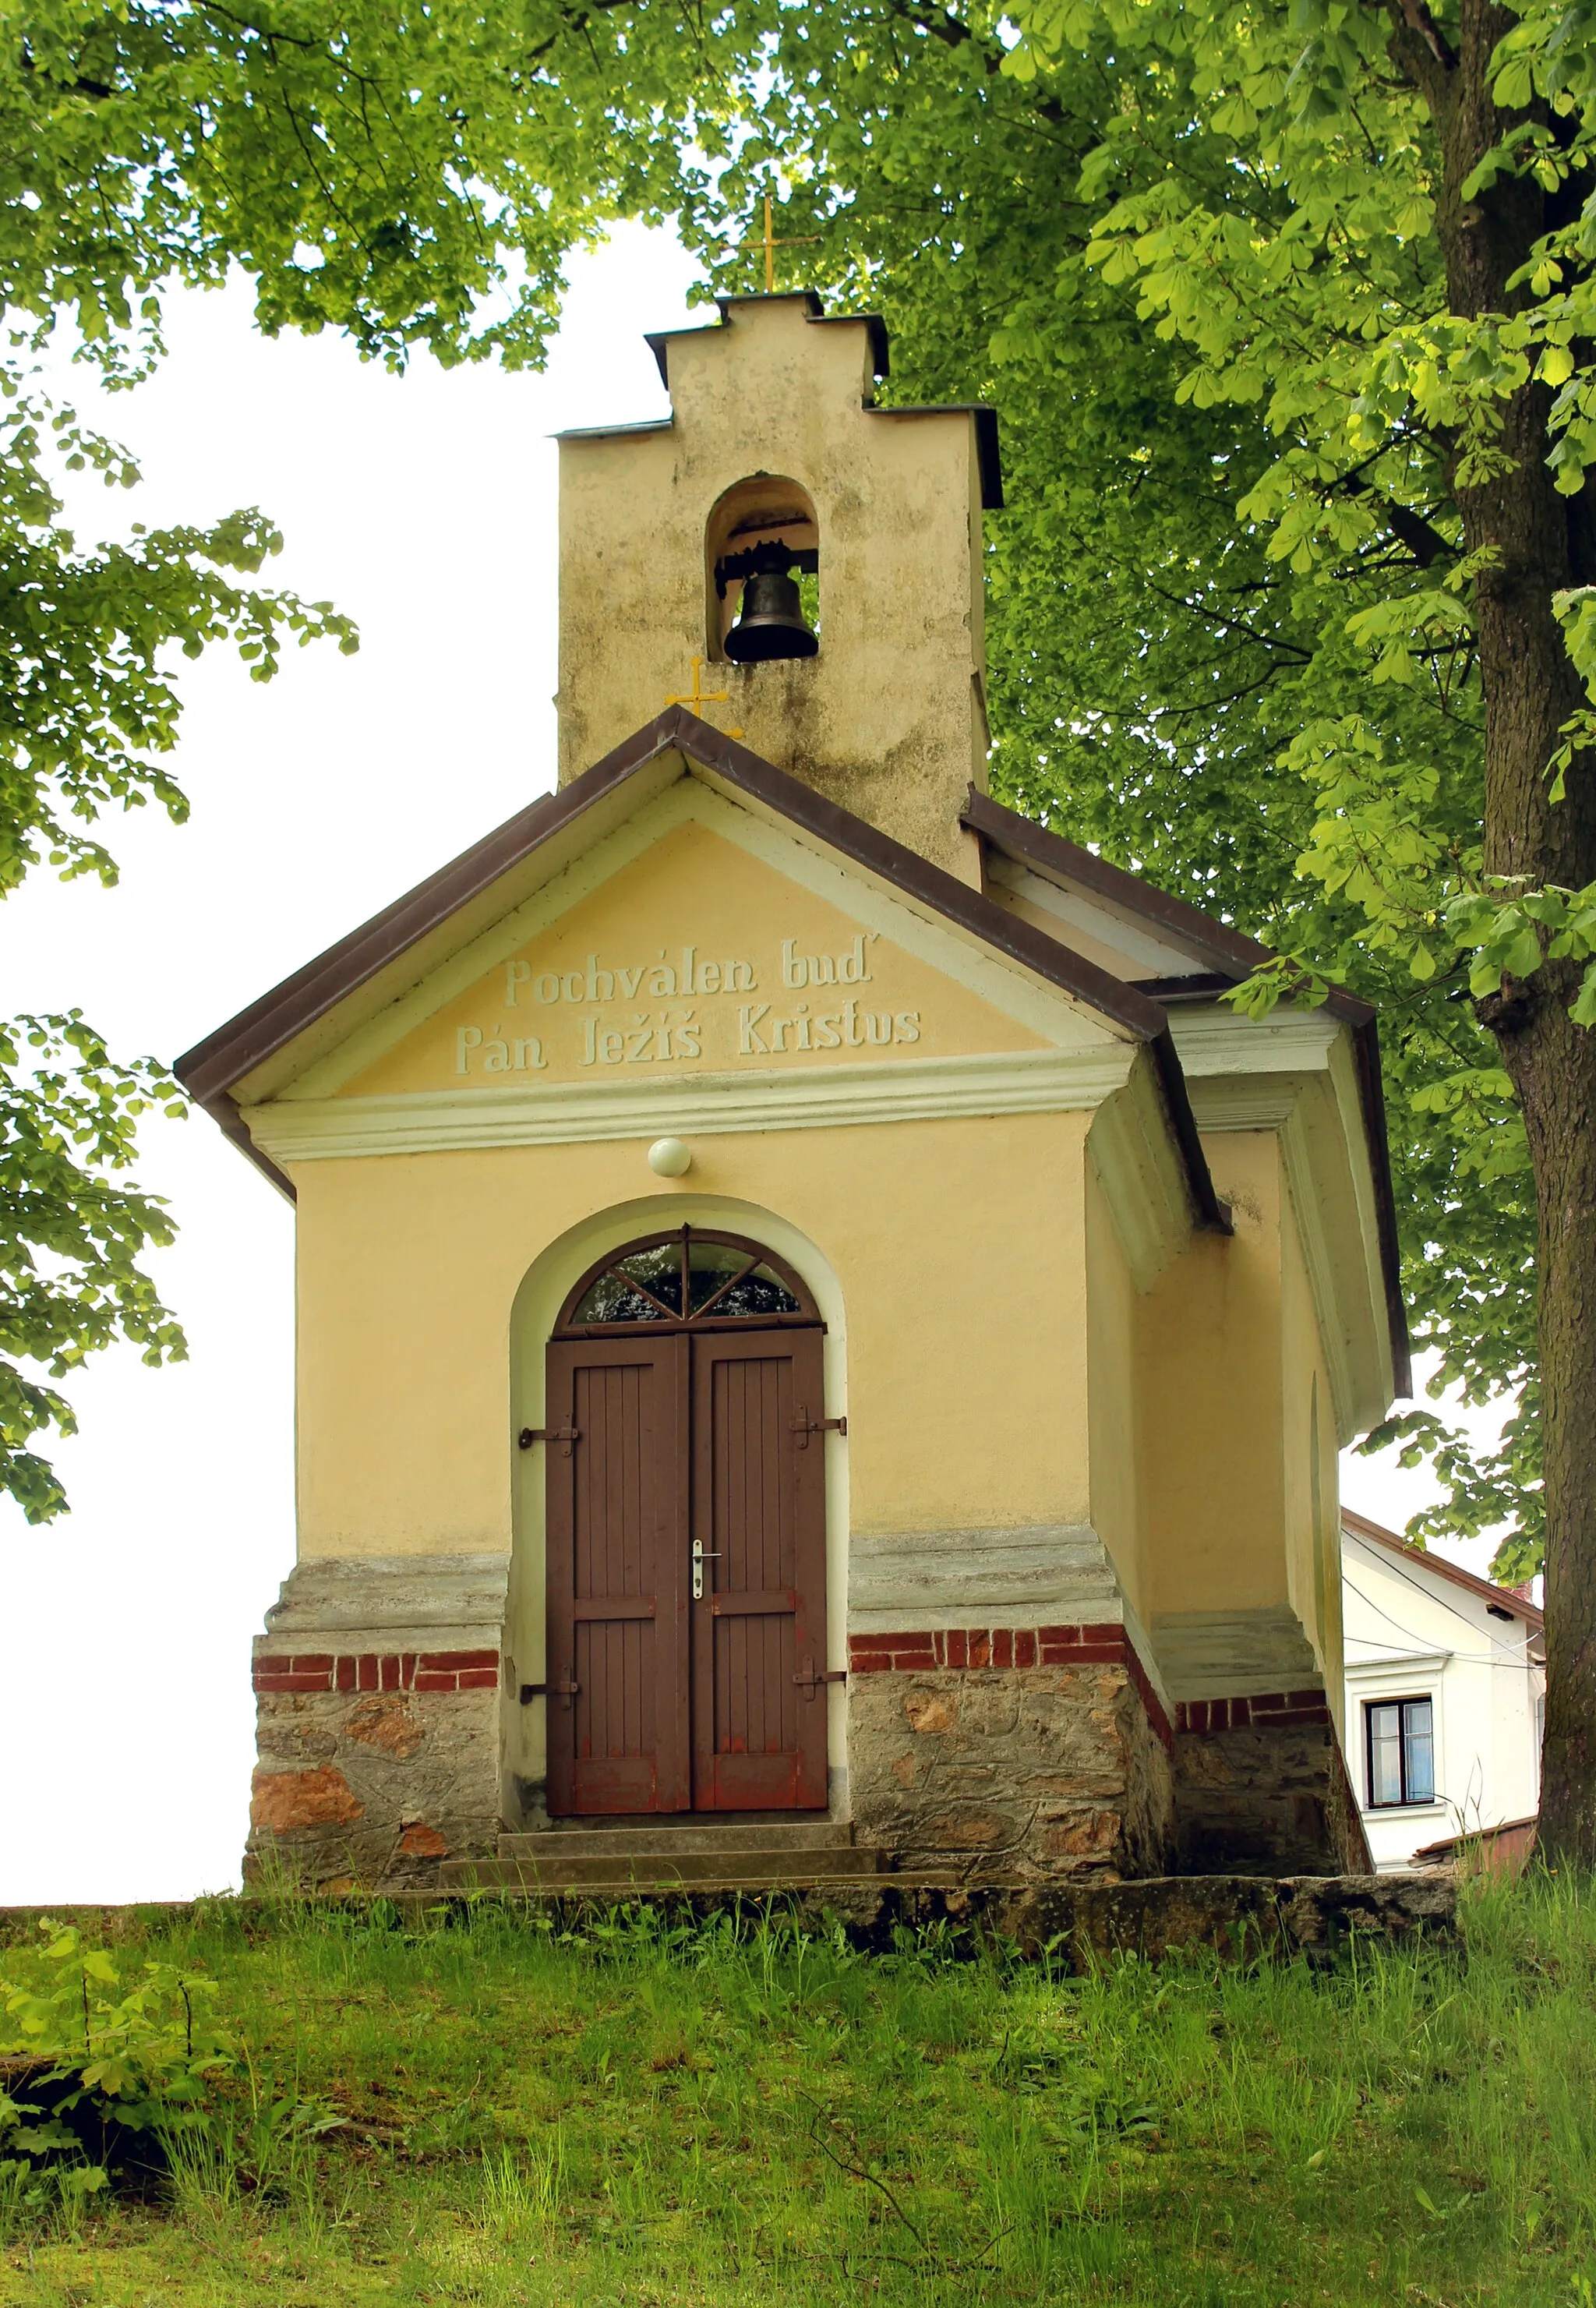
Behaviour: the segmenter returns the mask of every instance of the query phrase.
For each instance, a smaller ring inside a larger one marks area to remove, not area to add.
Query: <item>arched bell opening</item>
[[[801,485],[787,477],[762,474],[743,479],[724,493],[710,513],[706,534],[707,640],[711,661],[752,664],[813,657],[820,646],[819,557],[819,527],[813,501]]]

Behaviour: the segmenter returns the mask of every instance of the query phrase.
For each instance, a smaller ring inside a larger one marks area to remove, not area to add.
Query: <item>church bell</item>
[[[819,651],[819,640],[803,618],[798,583],[789,573],[794,563],[801,567],[816,558],[812,554],[792,550],[778,542],[768,541],[721,565],[725,575],[742,574],[744,581],[739,617],[724,642],[727,658],[742,664],[814,657]]]

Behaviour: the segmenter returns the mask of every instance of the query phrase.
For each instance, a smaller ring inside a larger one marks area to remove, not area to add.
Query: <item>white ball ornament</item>
[[[648,1150],[647,1158],[649,1168],[658,1176],[669,1178],[680,1177],[690,1169],[692,1158],[688,1146],[677,1137],[666,1137],[655,1141]]]

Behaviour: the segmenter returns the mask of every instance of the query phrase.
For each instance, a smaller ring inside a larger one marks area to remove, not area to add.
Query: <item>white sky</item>
[[[179,298],[170,309],[170,358],[137,392],[102,399],[86,371],[69,381],[81,409],[135,452],[145,486],[73,504],[84,540],[259,504],[287,538],[262,581],[337,602],[362,628],[361,653],[291,649],[277,681],[260,686],[221,649],[181,671],[184,728],[175,765],[194,810],[181,830],[150,809],[104,829],[123,875],[116,891],[38,875],[0,909],[0,1009],[82,1009],[124,1057],[150,1051],[167,1060],[554,781],[556,429],[665,414],[667,405],[642,332],[703,320],[684,304],[694,267],[672,236],[631,228],[572,267],[562,329],[542,376],[417,365],[401,380],[362,362],[341,339],[258,338],[245,290]],[[250,1641],[293,1561],[291,1211],[203,1116],[147,1125],[141,1179],[170,1200],[183,1234],[151,1267],[191,1340],[187,1365],[151,1373],[129,1351],[109,1353],[68,1383],[83,1434],[54,1449],[74,1511],[39,1531],[0,1502],[0,1903],[178,1898],[237,1882],[253,1757]],[[1353,1459],[1343,1468],[1346,1502],[1398,1528],[1431,1494],[1426,1479]]]

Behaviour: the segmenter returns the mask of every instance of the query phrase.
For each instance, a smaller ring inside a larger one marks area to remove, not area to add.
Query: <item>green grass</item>
[[[569,1936],[494,1904],[411,1929],[389,1913],[216,1902],[151,1926],[123,1919],[120,1944],[212,1971],[250,2058],[156,2196],[41,2215],[0,2202],[0,2301],[7,2308],[342,2308],[349,2303],[640,2304],[1094,2302],[1194,2308],[1506,2302],[1588,2308],[1596,2301],[1596,1896],[1546,1879],[1470,1891],[1461,1951],[1363,1946],[1338,1968],[1122,1962],[1082,1979],[931,1940],[881,1959],[775,1921],[677,1927],[639,1913]]]

